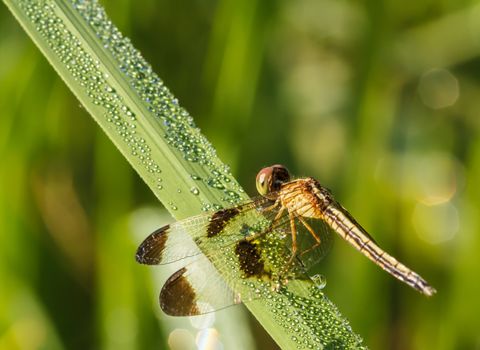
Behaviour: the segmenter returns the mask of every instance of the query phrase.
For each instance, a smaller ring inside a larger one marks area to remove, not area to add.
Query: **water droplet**
[[[325,287],[327,283],[326,277],[320,274],[316,274],[312,276],[311,275],[311,280],[312,280],[316,287],[316,288],[321,289],[325,288]]]
[[[199,195],[200,191],[199,192],[198,188],[194,187],[193,186],[190,190],[191,193],[195,195]]]
[[[173,202],[168,202],[168,204],[172,210],[177,210],[178,209],[176,205],[175,206]]]

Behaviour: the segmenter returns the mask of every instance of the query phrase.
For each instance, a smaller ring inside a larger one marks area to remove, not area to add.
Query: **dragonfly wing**
[[[161,308],[166,314],[174,316],[190,316],[199,315],[215,311],[241,302],[241,297],[230,288],[208,259],[204,256],[200,256],[197,260],[177,271],[172,276],[168,278],[161,291],[159,299]]]
[[[320,262],[329,252],[333,244],[333,239],[332,230],[325,222],[321,220],[302,217],[302,218],[296,217],[295,224],[297,232],[297,256],[300,261],[306,270],[308,270]]]
[[[283,239],[279,242],[279,235],[290,235],[288,215],[284,215],[277,219],[274,225],[270,226],[271,222],[268,218],[273,216],[275,212],[270,213],[266,216],[251,212],[251,215],[242,216],[240,234],[231,234],[227,232],[200,241],[200,245],[205,254],[198,257],[194,262],[179,270],[168,279],[164,286],[160,295],[160,303],[163,310],[168,314],[177,316],[196,315],[203,314],[227,307],[231,305],[264,297],[271,290],[280,286],[280,281],[295,276],[295,278],[306,277],[303,267],[296,259],[286,272],[285,267],[291,256],[290,247],[284,244]],[[226,226],[225,230],[233,229],[238,232],[240,223],[240,217],[237,224],[232,217],[230,224]],[[234,241],[227,240],[228,244],[223,240],[225,236],[229,237],[236,236]],[[248,240],[244,237],[257,234],[258,238]]]
[[[233,254],[221,248],[207,258],[205,255],[199,255],[195,261],[180,269],[168,278],[161,291],[159,299],[162,310],[167,314],[174,316],[190,316],[199,315],[215,311],[243,302],[266,297],[272,290],[280,286],[278,278],[274,273],[270,262],[265,259],[264,252],[260,249],[261,243],[239,241],[235,245]],[[295,276],[302,276],[306,279],[306,274],[300,274],[301,267],[295,263],[291,270],[296,272]],[[288,256],[282,256],[286,262]],[[214,267],[212,261],[216,262]]]
[[[141,244],[137,250],[136,259],[139,263],[150,265],[160,265],[169,263],[200,254],[198,247],[219,247],[231,245],[236,241],[243,238],[244,234],[249,233],[242,230],[244,226],[240,217],[253,218],[256,211],[262,211],[269,200],[262,197],[252,200],[235,207],[220,210],[213,213],[207,213],[191,217],[160,228],[148,236]],[[190,244],[192,238],[197,246]]]
[[[136,255],[137,262],[148,265],[157,265],[166,264],[177,261],[184,258],[194,256],[200,254],[200,251],[186,232],[185,226],[192,225],[197,225],[199,230],[205,227],[209,217],[208,214],[191,218],[172,224],[164,226],[151,234],[143,241],[137,250]]]

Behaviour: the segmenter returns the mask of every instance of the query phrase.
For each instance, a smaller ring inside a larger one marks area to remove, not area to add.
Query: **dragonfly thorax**
[[[307,178],[303,179],[299,179],[288,183],[283,186],[279,194],[279,199],[284,207],[290,212],[296,215],[311,218],[316,218],[321,219],[323,216],[321,208],[323,208],[324,204],[320,202],[315,190],[316,186],[315,185],[316,181],[311,178]]]

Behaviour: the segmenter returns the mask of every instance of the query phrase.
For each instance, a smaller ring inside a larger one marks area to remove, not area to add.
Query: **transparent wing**
[[[200,254],[195,261],[180,269],[169,278],[164,285],[160,294],[160,304],[163,311],[171,316],[188,316],[199,315],[215,311],[239,303],[265,297],[273,290],[281,287],[279,280],[280,275],[276,275],[272,264],[265,257],[266,250],[260,249],[262,243],[269,244],[274,238],[272,233],[268,233],[261,242],[253,242],[239,241],[234,246],[220,248],[208,256]],[[277,248],[268,245],[268,254],[278,254],[273,261],[286,261],[289,256],[289,250],[283,250],[284,244]],[[295,276],[307,276],[301,273],[303,268],[296,260],[289,271],[295,271]],[[280,267],[276,269],[283,272]]]
[[[195,261],[174,273],[166,282],[161,290],[159,299],[161,308],[167,314],[173,316],[191,316],[204,314],[230,306],[241,302],[241,298],[239,293],[233,291],[226,283],[224,279],[213,266],[211,262],[204,256],[200,256]]]
[[[195,246],[189,243],[192,238],[198,246],[207,245],[219,245],[223,246],[232,244],[243,237],[245,233],[245,223],[250,226],[254,222],[262,219],[258,213],[264,213],[266,220],[272,221],[277,212],[265,210],[274,203],[267,198],[259,196],[237,206],[220,210],[213,213],[205,213],[178,221],[157,230],[150,235],[142,242],[137,251],[136,258],[139,263],[150,265],[166,264],[201,253]]]
[[[333,231],[323,220],[300,217],[295,216],[295,222],[297,233],[297,259],[307,271],[322,260],[329,252],[333,244]],[[291,247],[292,246],[290,229],[289,232],[289,238],[286,243],[287,247]]]
[[[238,217],[246,217],[253,216],[248,212],[261,212],[270,202],[267,198],[259,197],[253,200],[235,207],[220,210],[214,213],[206,213],[191,217],[160,228],[147,237],[141,244],[137,250],[136,259],[139,263],[150,265],[167,264],[188,257],[194,256],[200,253],[198,246],[211,245],[223,246],[232,244],[236,241],[242,238],[242,229],[243,225]],[[197,246],[190,243],[193,238]]]

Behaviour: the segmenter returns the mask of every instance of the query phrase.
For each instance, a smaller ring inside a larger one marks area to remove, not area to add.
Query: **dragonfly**
[[[292,179],[286,167],[282,165],[274,165],[261,169],[256,178],[256,186],[260,196],[235,206],[191,217],[160,228],[148,236],[141,244],[136,253],[137,262],[148,265],[164,265],[190,257],[197,257],[169,277],[162,288],[159,298],[161,308],[167,314],[174,316],[189,316],[205,314],[232,305],[262,297],[261,287],[271,286],[270,290],[278,291],[293,279],[309,279],[308,271],[322,259],[330,248],[332,235],[337,234],[378,266],[397,279],[427,296],[431,296],[437,292],[425,279],[379,247],[377,243],[341,204],[336,201],[330,191],[312,177]],[[186,244],[190,236],[197,245]]]

